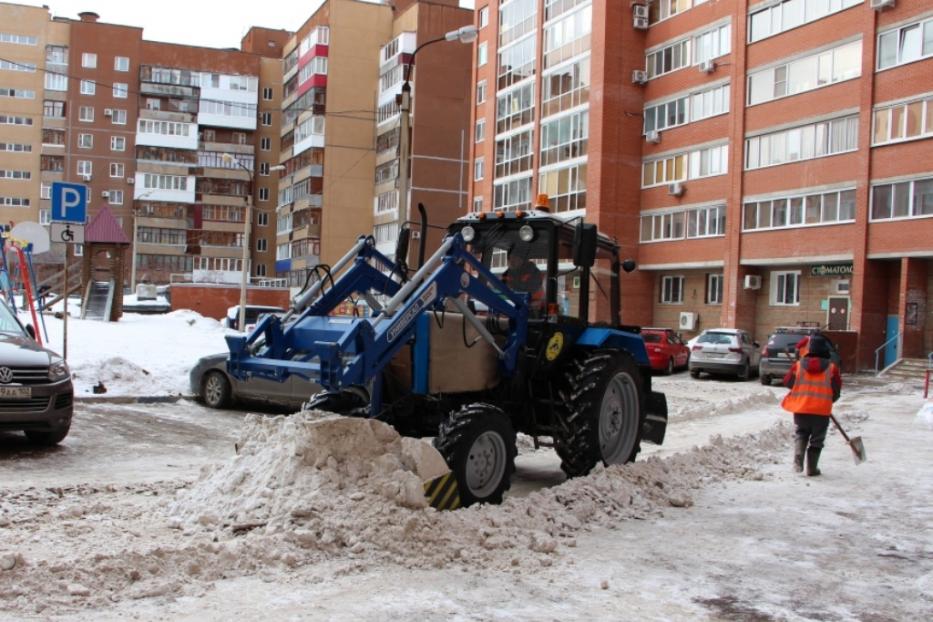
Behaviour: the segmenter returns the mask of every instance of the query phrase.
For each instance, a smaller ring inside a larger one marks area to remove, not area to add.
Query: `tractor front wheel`
[[[473,403],[452,412],[440,426],[434,445],[445,459],[457,480],[461,506],[467,506],[476,503],[501,503],[504,492],[510,487],[516,453],[516,434],[509,419],[502,410],[489,404]]]
[[[569,430],[562,438],[556,439],[556,449],[562,460],[561,468],[571,477],[585,475],[601,460],[605,465],[620,464],[634,460],[640,448],[642,417],[642,391],[641,378],[636,364],[628,354],[611,351],[593,351],[573,359],[564,371],[563,386],[560,394],[563,404],[564,420]]]

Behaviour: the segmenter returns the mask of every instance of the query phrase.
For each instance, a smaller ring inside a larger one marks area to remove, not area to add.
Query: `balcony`
[[[185,180],[182,188],[163,188],[145,187],[145,178],[159,175],[137,171],[135,175],[134,196],[134,200],[140,200],[140,198],[144,198],[149,201],[157,201],[188,204],[195,203],[195,177],[191,175],[185,176],[171,176],[174,177],[183,177]]]
[[[194,150],[198,148],[198,136],[197,125],[193,123],[185,123],[166,121],[162,120],[158,121],[141,118],[137,124],[136,146],[150,146]]]

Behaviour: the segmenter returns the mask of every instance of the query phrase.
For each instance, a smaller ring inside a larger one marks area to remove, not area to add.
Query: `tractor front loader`
[[[472,214],[453,223],[439,249],[412,274],[377,250],[372,237],[364,237],[321,278],[298,295],[286,317],[266,316],[248,336],[228,336],[230,373],[238,377],[257,376],[282,381],[293,374],[320,384],[326,390],[312,397],[307,406],[349,415],[380,418],[407,436],[430,437],[455,476],[461,504],[500,502],[514,471],[517,431],[533,436],[536,443],[554,447],[568,476],[586,475],[597,463],[618,464],[635,459],[642,440],[660,444],[664,437],[668,413],[664,394],[652,391],[647,351],[637,328],[619,324],[619,268],[634,269],[630,261],[620,265],[617,245],[588,224],[571,225],[542,211]],[[349,300],[368,311],[361,318],[333,315],[337,307]],[[407,256],[407,240],[400,244],[399,258]],[[601,323],[589,320],[604,314]]]

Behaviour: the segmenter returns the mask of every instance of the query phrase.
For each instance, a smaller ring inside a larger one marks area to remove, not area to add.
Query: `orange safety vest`
[[[795,382],[793,388],[784,398],[781,405],[786,410],[792,413],[799,413],[829,416],[832,412],[833,399],[832,376],[833,366],[832,362],[824,371],[815,374],[807,371],[804,365],[798,362]]]

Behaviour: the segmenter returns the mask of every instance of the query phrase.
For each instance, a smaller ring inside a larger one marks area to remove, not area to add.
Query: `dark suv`
[[[73,389],[69,370],[63,358],[49,349],[41,347],[33,338],[34,332],[31,326],[24,327],[4,301],[0,301],[0,431],[24,431],[31,443],[42,445],[55,445],[65,438],[69,431],[73,412]]]
[[[822,333],[818,327],[781,327],[776,329],[774,333],[770,335],[767,342],[761,351],[761,356],[759,364],[759,377],[762,385],[771,385],[774,379],[781,380],[798,358],[796,344],[805,337]],[[840,358],[832,341],[827,338],[831,348],[831,357],[834,363],[840,365]]]

